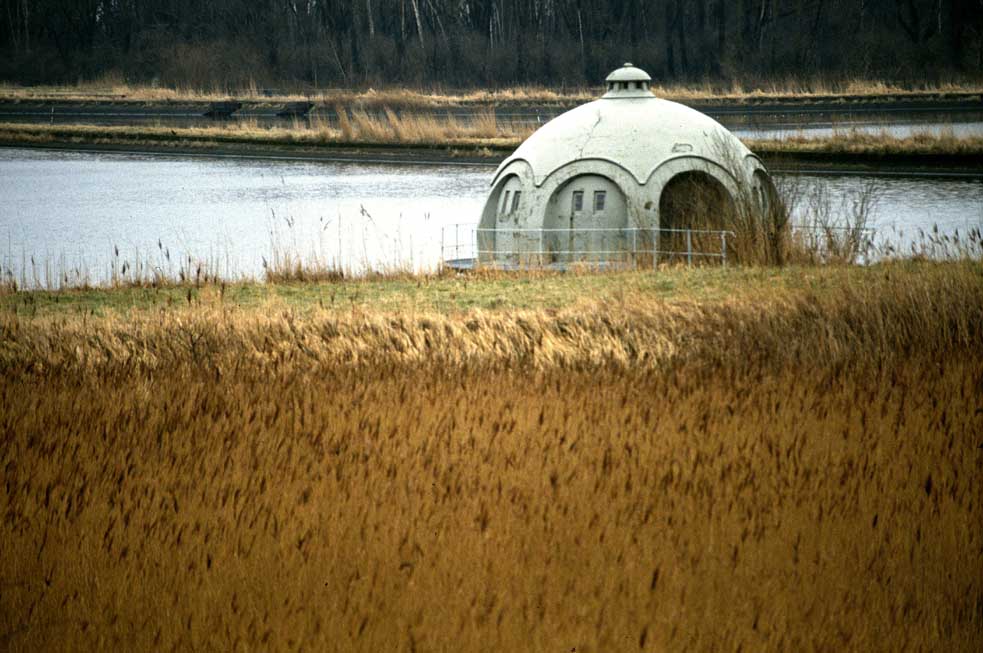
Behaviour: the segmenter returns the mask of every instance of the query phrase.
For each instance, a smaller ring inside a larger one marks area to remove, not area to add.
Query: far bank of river
[[[224,157],[231,156],[294,160],[376,163],[469,164],[496,165],[521,143],[521,135],[506,134],[492,137],[463,135],[459,137],[443,135],[415,140],[402,140],[394,134],[392,138],[367,138],[356,134],[345,136],[336,130],[293,128],[246,128],[231,126],[181,128],[134,126],[58,125],[0,123],[0,146],[127,152],[145,154],[157,153]],[[743,140],[767,165],[786,169],[831,168],[875,171],[890,170],[929,173],[983,170],[983,136],[956,137],[945,134],[923,134],[911,137],[845,132],[825,137],[809,138],[795,135]]]

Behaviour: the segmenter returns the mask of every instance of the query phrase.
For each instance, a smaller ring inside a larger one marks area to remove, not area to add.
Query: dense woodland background
[[[314,87],[411,85],[427,87],[496,87],[525,84],[565,87],[597,84],[611,68],[628,59],[645,68],[660,82],[687,81],[739,82],[745,86],[768,81],[859,78],[931,83],[983,77],[983,0],[237,0],[0,0],[0,79],[20,83],[72,82],[106,77],[128,82],[206,88],[310,86]]]

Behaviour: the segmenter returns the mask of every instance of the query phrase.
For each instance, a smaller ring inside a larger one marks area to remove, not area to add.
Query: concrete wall
[[[575,260],[610,260],[615,257],[604,255],[589,256],[589,252],[614,251],[632,247],[638,235],[629,236],[633,242],[615,240],[612,234],[577,233],[577,229],[592,227],[619,229],[632,228],[655,230],[660,226],[659,205],[662,192],[671,179],[684,172],[697,171],[705,173],[719,182],[736,201],[743,195],[761,198],[773,197],[773,187],[759,160],[752,155],[726,164],[693,154],[677,154],[669,157],[654,167],[648,179],[642,184],[626,169],[614,161],[596,158],[575,160],[552,172],[537,185],[531,166],[524,159],[515,159],[499,171],[482,214],[478,241],[479,249],[490,254],[480,257],[483,262],[526,263],[534,264]],[[573,234],[567,233],[567,241],[546,231],[546,238],[522,230],[572,228]],[[596,216],[593,211],[594,191],[606,191],[606,204],[604,213]],[[573,192],[584,192],[584,210],[572,215],[571,207]],[[512,204],[516,191],[521,191],[519,205],[513,209]],[[540,259],[535,254],[542,251],[548,253]],[[507,195],[509,206],[503,206]]]
[[[518,255],[522,250],[524,239],[522,233],[517,230],[524,228],[526,221],[523,216],[525,207],[529,202],[527,197],[528,191],[523,192],[523,183],[519,177],[513,175],[508,178],[500,190],[496,211],[495,249],[496,253],[496,260],[503,262],[508,261],[516,263]]]
[[[522,166],[517,166],[516,173],[503,174],[494,187],[484,208],[478,236],[479,260],[484,263],[541,264],[542,234],[536,231],[530,233],[529,229],[538,230],[540,225],[531,226],[530,216],[536,203],[536,190],[523,173]]]
[[[758,207],[765,212],[771,210],[778,201],[777,190],[770,176],[762,169],[756,169],[753,175],[753,191]]]

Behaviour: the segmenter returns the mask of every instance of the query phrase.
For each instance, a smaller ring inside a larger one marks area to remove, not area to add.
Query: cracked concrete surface
[[[581,145],[578,154],[578,158],[583,158],[583,152],[586,148],[598,126],[599,126],[602,120],[602,114],[599,107],[596,112],[596,120],[589,130],[585,139]]]

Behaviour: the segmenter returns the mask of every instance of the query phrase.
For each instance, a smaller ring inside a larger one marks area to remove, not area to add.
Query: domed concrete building
[[[772,197],[772,185],[762,163],[730,132],[710,117],[680,104],[656,98],[650,89],[649,74],[627,63],[607,77],[607,92],[599,99],[566,112],[541,127],[498,167],[481,217],[477,237],[480,263],[561,263],[577,261],[606,262],[624,258],[625,253],[639,252],[639,236],[647,237],[649,250],[659,256],[658,236],[682,227],[696,229],[701,225],[681,224],[672,214],[686,196],[701,188],[719,203],[736,202],[740,197],[763,203]]]

